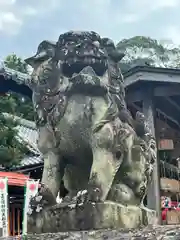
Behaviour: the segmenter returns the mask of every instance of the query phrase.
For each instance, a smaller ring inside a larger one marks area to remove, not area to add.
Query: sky
[[[124,38],[127,38],[139,35],[147,36],[158,39],[166,39],[171,40],[176,44],[180,44],[180,0],[157,0],[153,1],[149,0],[0,0],[0,59],[4,58],[7,54],[15,53],[19,56],[25,58],[35,53],[39,43],[44,40],[51,40],[56,41],[61,33],[71,30],[92,30],[98,32],[101,36],[110,38],[117,42]]]

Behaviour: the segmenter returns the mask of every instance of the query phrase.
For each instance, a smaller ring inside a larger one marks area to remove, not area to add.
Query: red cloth
[[[163,221],[166,220],[166,216],[168,209],[164,209],[163,211],[162,209],[162,219]]]

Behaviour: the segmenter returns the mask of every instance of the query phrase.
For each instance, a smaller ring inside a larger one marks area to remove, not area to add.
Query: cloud
[[[128,8],[137,12],[137,11],[140,12],[146,11],[144,12],[149,12],[157,10],[164,8],[168,8],[171,7],[173,8],[179,5],[180,4],[180,0],[158,0],[151,2],[153,1],[145,0],[127,0],[126,4],[127,8]]]
[[[5,7],[5,8],[9,6],[13,6],[11,5],[15,4],[16,0],[1,0],[0,3],[0,7]]]
[[[174,25],[166,27],[166,29],[163,33],[164,35],[167,39],[171,39],[175,45],[176,44],[179,45],[180,43],[180,26]]]
[[[20,31],[21,27],[28,23],[32,24],[36,21],[37,23],[41,19],[48,19],[55,17],[52,13],[60,11],[58,16],[60,19],[63,14],[61,9],[63,9],[67,17],[66,21],[73,24],[72,22],[76,23],[79,20],[85,19],[84,23],[80,24],[86,26],[87,30],[91,29],[95,24],[97,30],[103,33],[106,32],[106,29],[112,27],[110,28],[114,29],[114,25],[129,24],[134,23],[139,21],[150,13],[157,10],[165,8],[174,8],[179,4],[180,0],[157,0],[154,2],[147,0],[123,0],[119,1],[115,0],[50,0],[28,0],[24,1],[16,0],[0,0],[0,33],[12,34],[16,34]],[[60,27],[63,29],[66,27],[62,26]]]
[[[28,18],[36,16],[46,16],[46,14],[51,12],[56,9],[59,5],[61,1],[57,0],[50,0],[52,1],[46,0],[38,0],[40,1],[32,0],[31,1],[27,0],[20,3],[20,0],[0,0],[0,34],[5,33],[3,34],[13,35],[17,34],[21,28],[26,22]]]
[[[133,23],[138,21],[139,19],[139,15],[137,14],[126,14],[122,17],[122,21],[121,19],[122,23]]]
[[[127,0],[125,5],[124,8],[124,21],[123,19],[122,23],[130,23],[139,21],[144,18],[145,18],[150,14],[156,11],[161,11],[164,9],[168,8],[173,8],[178,7],[179,4],[180,6],[180,0],[158,0],[151,2],[153,1],[147,0]]]
[[[21,27],[22,23],[21,19],[17,18],[14,14],[13,12],[7,12],[9,11],[2,13],[0,15],[0,31],[3,31],[7,33],[15,34],[17,30]]]
[[[0,33],[3,32],[7,33],[10,32],[13,34],[15,33],[18,28],[22,25],[21,19],[16,16],[13,11],[13,8],[16,2],[16,0],[1,0],[0,3]]]
[[[152,8],[156,9],[163,8],[172,7],[173,8],[179,5],[180,3],[180,1],[178,0],[159,0],[153,3],[156,3],[152,5],[154,5],[154,7]]]
[[[27,16],[34,16],[38,14],[38,10],[37,9],[32,7],[33,6],[26,6],[25,8],[24,6],[24,10],[23,8],[21,14]]]
[[[102,36],[106,36],[112,38],[116,43],[123,38],[127,38],[138,35],[150,36],[150,37],[159,39],[164,38],[172,38],[175,42],[180,42],[179,32],[180,26],[179,22],[180,18],[179,16],[180,0],[157,0],[153,1],[147,0],[0,0],[0,33],[2,45],[1,46],[1,54],[5,55],[10,52],[14,51],[18,54],[25,56],[31,55],[35,50],[40,41],[47,39],[56,41],[59,35],[63,32],[70,30],[92,30],[97,32]],[[9,34],[15,34],[9,38]]]

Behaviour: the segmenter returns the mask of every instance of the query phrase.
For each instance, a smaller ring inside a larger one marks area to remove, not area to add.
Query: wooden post
[[[12,226],[13,236],[15,236],[15,209],[13,205],[12,208],[12,219],[13,223],[12,221]]]
[[[158,224],[161,224],[162,222],[161,211],[161,206],[160,187],[160,176],[159,163],[158,154],[157,156],[154,165],[154,167],[152,177],[152,181],[149,183],[148,190],[147,198],[148,208],[155,210],[156,210],[158,219]],[[146,96],[143,101],[143,113],[145,116],[149,124],[149,126],[154,137],[156,137],[155,129],[154,116],[155,109],[154,108],[154,97],[152,92],[151,90],[147,92]]]
[[[18,214],[18,218],[17,216],[18,222],[18,236],[20,236],[20,210],[21,209],[17,208]]]
[[[10,213],[10,208],[9,206],[8,217],[8,228],[9,236],[11,236],[11,221],[10,217],[11,211]],[[10,204],[9,203],[9,205],[10,205]]]

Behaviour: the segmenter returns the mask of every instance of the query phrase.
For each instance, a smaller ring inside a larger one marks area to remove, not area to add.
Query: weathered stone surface
[[[46,199],[48,194],[44,190],[40,189],[40,194],[51,206],[54,198],[54,203],[63,181],[68,193],[69,197],[73,198],[81,191],[87,190],[88,194],[86,201],[103,201],[108,200],[120,203],[126,205],[141,205],[146,195],[147,185],[150,180],[153,168],[153,164],[156,157],[156,143],[149,128],[144,115],[138,112],[134,120],[127,108],[125,101],[125,97],[124,80],[119,67],[119,62],[124,55],[120,53],[111,39],[100,37],[96,32],[70,31],[60,35],[58,41],[54,43],[48,41],[44,41],[39,44],[36,54],[32,57],[25,60],[34,68],[31,79],[28,83],[33,93],[32,98],[36,115],[36,123],[38,130],[38,147],[42,154],[44,159],[44,167],[42,180],[48,192],[51,192],[51,198]],[[37,201],[31,209],[33,211],[44,208],[44,203],[40,204]],[[61,191],[61,196],[65,197]]]
[[[25,61],[34,68],[31,79],[28,83],[33,92],[32,99],[36,116],[36,123],[38,130],[38,147],[44,157],[44,169],[38,194],[30,201],[28,225],[29,232],[41,233],[77,230],[84,230],[114,228],[136,228],[143,224],[147,225],[151,218],[148,213],[152,212],[146,209],[140,209],[147,194],[147,187],[152,175],[153,165],[156,158],[156,144],[144,115],[140,111],[136,113],[134,120],[126,106],[125,99],[124,80],[119,67],[119,62],[123,56],[118,50],[112,40],[107,38],[101,38],[96,32],[71,31],[60,35],[56,44],[45,40],[40,44],[35,55]],[[66,206],[53,207],[56,203],[56,197],[59,191]],[[62,181],[67,191],[67,195],[61,191]],[[114,204],[104,203],[99,203],[112,200]],[[69,208],[73,205],[78,207]]]
[[[87,231],[81,232],[79,231],[75,232],[51,233],[35,235],[28,235],[26,239],[29,240],[50,240],[48,239],[55,240],[65,240],[63,239],[70,240],[80,239],[87,240],[140,240],[179,240],[180,238],[180,226],[176,225],[178,226],[150,226],[133,230],[126,230],[122,229],[116,230],[109,230]]]
[[[143,225],[156,224],[156,212],[148,209],[135,206],[125,206],[117,203],[111,202],[106,202],[102,203],[90,203],[79,206],[68,205],[63,207],[60,205],[55,206],[48,209],[39,213],[34,214],[29,221],[28,228],[28,232],[35,233],[42,233],[66,231],[72,231],[98,229],[111,229],[124,228],[126,229],[139,227]]]

